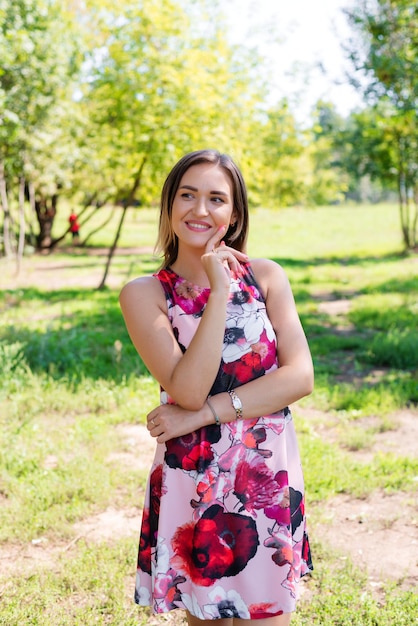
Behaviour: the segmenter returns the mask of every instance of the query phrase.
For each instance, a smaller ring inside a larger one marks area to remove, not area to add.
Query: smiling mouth
[[[210,229],[210,225],[192,222],[186,222],[187,226],[192,229],[196,230],[205,231]]]

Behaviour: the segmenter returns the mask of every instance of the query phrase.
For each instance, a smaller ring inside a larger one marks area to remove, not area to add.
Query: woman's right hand
[[[216,291],[217,287],[229,291],[231,271],[239,275],[241,272],[240,262],[244,262],[248,260],[248,256],[244,253],[225,245],[222,238],[226,231],[226,225],[220,227],[215,235],[208,240],[206,247],[205,253],[201,258],[202,264],[208,277],[212,291]]]
[[[152,437],[156,438],[158,443],[164,443],[173,438],[187,435],[201,427],[213,421],[210,414],[208,419],[208,407],[204,406],[199,410],[193,411],[187,410],[175,404],[161,404],[154,408],[147,416],[147,427]]]

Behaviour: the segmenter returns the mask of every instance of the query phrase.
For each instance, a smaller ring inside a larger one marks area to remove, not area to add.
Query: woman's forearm
[[[312,364],[308,358],[305,363],[284,366],[263,376],[234,389],[242,403],[242,419],[252,419],[277,412],[311,393],[313,389],[314,380]],[[214,412],[222,423],[231,422],[237,419],[236,412],[233,406],[229,393],[222,392],[209,398],[209,405],[205,397],[200,406],[192,410],[180,405],[188,414],[193,410],[193,419],[189,421],[188,432],[207,425],[213,424],[215,420]]]
[[[313,386],[313,374],[312,365],[307,360],[297,365],[286,365],[257,379],[236,388],[236,392],[242,403],[243,420],[256,418],[274,413],[301,398],[311,393]],[[165,404],[159,405],[148,414],[147,419],[148,429],[160,444],[174,437],[186,435],[202,427],[217,423],[234,422],[237,418],[230,396],[227,392],[222,392],[203,401],[199,408],[190,410],[180,405]]]
[[[201,408],[207,397],[218,372],[221,360],[225,329],[226,307],[228,295],[223,292],[211,292],[207,304],[198,328],[186,351],[175,367],[166,390],[176,403],[188,410],[197,410]]]
[[[242,403],[243,419],[251,419],[276,412],[312,393],[314,381],[312,364],[308,362],[304,364],[284,366],[263,376],[234,389]],[[229,393],[224,392],[210,397],[210,403],[221,422],[235,421],[236,415]],[[208,408],[202,405],[202,426],[214,421],[213,416]]]

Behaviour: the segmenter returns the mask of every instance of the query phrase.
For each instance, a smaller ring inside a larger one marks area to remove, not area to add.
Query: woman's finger
[[[211,252],[212,252],[217,245],[219,245],[223,235],[225,234],[226,230],[226,225],[221,225],[223,226],[219,227],[215,234],[209,239],[206,245],[206,253]]]

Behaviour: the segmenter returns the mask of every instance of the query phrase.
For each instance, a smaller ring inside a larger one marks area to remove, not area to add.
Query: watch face
[[[234,395],[232,398],[232,402],[235,409],[239,409],[242,408],[242,404],[238,396]]]

